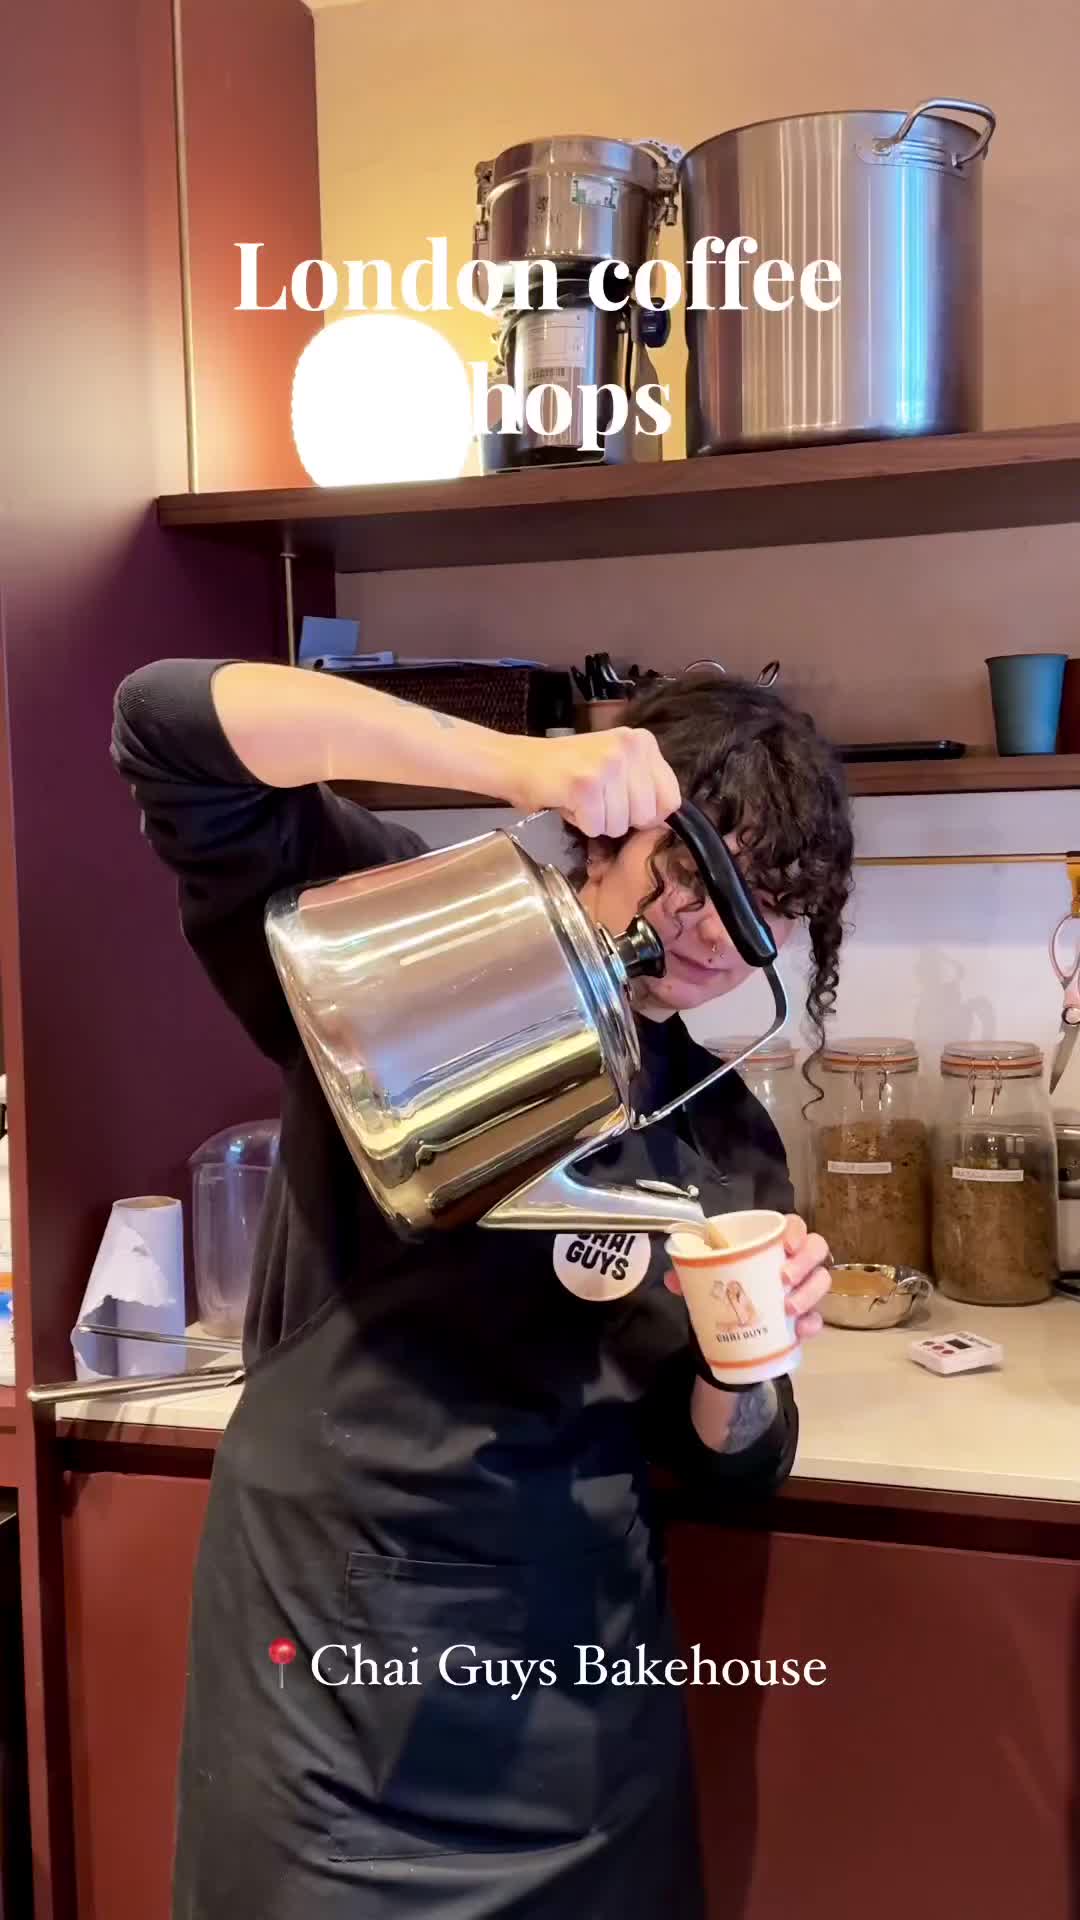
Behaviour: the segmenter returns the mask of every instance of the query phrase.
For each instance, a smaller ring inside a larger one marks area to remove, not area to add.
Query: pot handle
[[[893,150],[907,138],[920,115],[939,109],[962,112],[983,118],[987,123],[976,145],[969,154],[953,159],[954,168],[961,169],[986,153],[996,127],[996,115],[990,108],[982,104],[962,99],[937,97],[922,102],[909,112],[894,135],[874,140],[873,144],[875,153],[884,154]]]
[[[711,902],[740,956],[747,965],[758,968],[771,966],[777,960],[777,949],[771,932],[754,905],[735,860],[722,836],[702,811],[691,803],[685,803],[667,822],[668,827],[684,842],[697,864]]]

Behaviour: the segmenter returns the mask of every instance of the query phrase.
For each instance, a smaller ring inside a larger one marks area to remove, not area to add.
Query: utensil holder
[[[576,728],[579,733],[605,730],[623,725],[631,703],[629,699],[614,699],[603,701],[580,702],[574,710]]]

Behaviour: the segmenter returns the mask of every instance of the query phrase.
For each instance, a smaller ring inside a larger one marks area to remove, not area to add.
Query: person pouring
[[[146,839],[176,877],[182,930],[221,997],[282,1075],[281,1144],[254,1265],[244,1331],[245,1385],[216,1457],[195,1580],[174,1873],[173,1920],[427,1920],[541,1920],[568,1912],[599,1920],[700,1920],[704,1910],[684,1707],[679,1689],[577,1684],[576,1647],[666,1660],[676,1653],[649,1490],[650,1465],[740,1496],[772,1492],[791,1471],[798,1409],[788,1378],[732,1394],[705,1377],[657,1235],[623,1234],[614,1260],[589,1235],[462,1228],[415,1243],[398,1238],[370,1197],[320,1089],[281,990],[263,930],[264,907],[276,892],[414,856],[424,842],[334,794],[328,782],[361,780],[488,792],[520,811],[554,808],[568,826],[573,884],[592,919],[616,935],[641,911],[665,947],[665,973],[634,983],[642,1065],[636,1104],[651,1113],[714,1065],[677,1017],[739,987],[749,974],[667,820],[685,798],[723,833],[779,949],[803,921],[811,944],[808,1015],[818,1039],[834,996],[853,845],[842,770],[810,722],[771,690],[705,675],[660,685],[634,700],[622,729],[543,741],[491,732],[331,676],[264,663],[160,661],[133,673],[117,691],[112,754],[141,811]],[[590,1177],[624,1185],[648,1178],[699,1189],[705,1213],[792,1206],[783,1150],[769,1119],[733,1074],[648,1130],[613,1139],[589,1159]],[[785,1237],[788,1303],[801,1339],[817,1334],[829,1281],[826,1244],[792,1216]],[[281,1688],[266,1649],[286,1640],[301,1652]]]

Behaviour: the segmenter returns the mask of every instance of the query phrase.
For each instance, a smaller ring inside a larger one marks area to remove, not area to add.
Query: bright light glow
[[[313,337],[299,358],[293,382],[292,427],[297,453],[307,474],[319,486],[337,486],[457,478],[468,459],[472,437],[471,388],[466,367],[450,343],[432,327],[414,318],[389,314],[365,314],[339,318]]]

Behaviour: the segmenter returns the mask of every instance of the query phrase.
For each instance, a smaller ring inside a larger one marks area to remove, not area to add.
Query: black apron
[[[356,1300],[334,1300],[254,1366],[216,1459],[195,1587],[173,1915],[180,1920],[562,1920],[701,1920],[704,1913],[682,1687],[649,1682],[676,1654],[634,1414],[659,1364],[685,1348],[685,1309],[663,1286],[663,1237],[494,1233],[477,1228],[402,1248],[389,1267],[357,1279]],[[614,1144],[594,1158],[589,1176],[609,1183],[643,1176],[697,1183],[710,1210],[753,1203],[751,1176],[718,1173],[697,1149],[691,1128],[668,1125]],[[612,1300],[581,1297],[592,1288],[646,1268],[640,1285]],[[275,1666],[268,1649],[287,1640],[296,1657]]]

